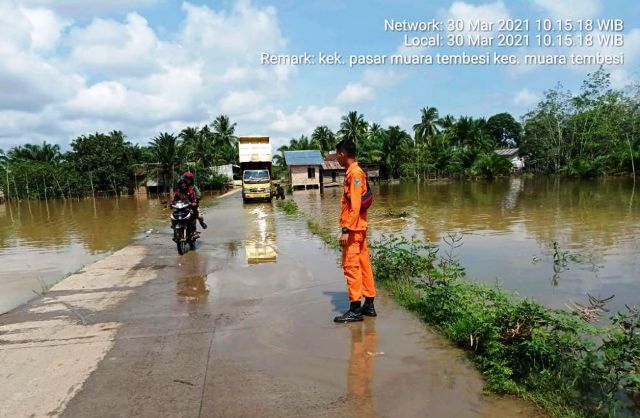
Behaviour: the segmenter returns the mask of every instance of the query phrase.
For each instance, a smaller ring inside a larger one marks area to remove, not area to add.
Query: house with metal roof
[[[322,183],[323,187],[332,187],[339,186],[343,184],[346,173],[346,169],[339,164],[337,160],[337,155],[335,151],[331,151],[326,157],[323,164],[322,177]]]
[[[299,189],[320,188],[323,162],[322,156],[319,150],[302,150],[298,151],[285,151],[284,156],[285,162],[288,168],[289,178],[293,189]]]
[[[512,169],[515,171],[519,171],[523,169],[525,165],[525,159],[520,153],[519,148],[506,148],[504,149],[496,149],[495,153],[508,159],[512,164]]]

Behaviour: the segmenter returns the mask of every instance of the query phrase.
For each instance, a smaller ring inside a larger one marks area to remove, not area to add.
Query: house
[[[337,154],[334,152],[332,152],[327,155],[323,164],[322,175],[323,176],[322,181],[323,187],[332,187],[339,186],[343,184],[346,173],[346,169],[339,164],[337,160]]]
[[[525,165],[525,158],[520,155],[519,148],[506,148],[504,149],[499,149],[495,150],[495,153],[508,159],[509,159],[512,164],[512,169],[515,171],[519,171],[523,169]]]
[[[319,150],[303,150],[299,151],[284,151],[285,162],[288,168],[290,182],[293,189],[299,189],[320,188],[321,182],[321,172],[323,164],[323,159]]]
[[[371,163],[359,163],[360,167],[364,170],[367,175],[368,179],[372,182],[377,182],[380,178],[380,166],[379,164]]]
[[[233,164],[228,164],[224,165],[215,166],[211,167],[211,171],[216,174],[223,175],[227,177],[230,181],[238,179],[241,179],[240,166]]]

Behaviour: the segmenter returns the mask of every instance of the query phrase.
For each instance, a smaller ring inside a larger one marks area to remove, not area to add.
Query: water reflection
[[[180,274],[176,284],[176,293],[180,296],[182,300],[198,304],[206,303],[209,295],[209,288],[207,284],[207,280],[209,272],[209,265],[208,258],[197,251],[191,251],[180,258]]]
[[[367,321],[350,324],[349,326],[351,333],[351,350],[347,372],[347,399],[354,417],[375,417],[372,388],[374,360],[377,354],[377,337],[375,325],[376,320],[365,320]]]
[[[188,277],[180,278],[177,283],[177,294],[185,298],[189,301],[197,303],[202,303],[206,302],[209,293],[209,289],[206,283],[207,279],[207,275],[200,275]]]
[[[254,205],[243,207],[246,220],[245,226],[246,234],[246,238],[244,244],[248,263],[252,264],[270,262],[275,262],[278,256],[276,244],[276,230],[273,209],[272,205],[268,204]]]

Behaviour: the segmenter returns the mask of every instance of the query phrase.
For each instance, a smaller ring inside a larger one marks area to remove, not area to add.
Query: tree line
[[[283,152],[291,150],[317,149],[326,154],[333,150],[338,139],[350,139],[357,144],[359,161],[380,164],[382,177],[420,179],[438,177],[492,177],[510,174],[512,164],[494,151],[501,148],[519,148],[519,152],[525,159],[526,169],[532,172],[586,177],[614,174],[634,174],[640,162],[640,113],[640,85],[625,90],[612,88],[609,74],[602,68],[586,77],[579,92],[575,94],[558,86],[545,92],[544,97],[535,108],[524,115],[519,123],[510,113],[500,113],[487,118],[441,116],[435,106],[421,109],[418,122],[413,125],[410,133],[397,126],[382,127],[377,123],[367,121],[363,115],[354,110],[342,117],[339,129],[335,133],[326,126],[315,127],[310,138],[303,135],[278,149],[279,155],[274,158],[275,163],[284,164]]]
[[[292,139],[274,155],[275,174],[284,174],[284,151],[317,149],[326,154],[333,150],[338,140],[349,139],[356,143],[360,162],[380,164],[381,177],[407,179],[483,177],[488,178],[509,174],[512,169],[511,161],[495,153],[496,149],[517,147],[525,158],[526,169],[531,172],[584,177],[635,173],[640,164],[640,85],[623,90],[612,88],[609,73],[601,69],[586,77],[579,91],[575,94],[559,85],[545,92],[543,99],[518,121],[510,113],[499,113],[487,118],[442,116],[434,106],[421,109],[418,120],[409,133],[398,126],[383,127],[378,123],[367,121],[363,114],[353,111],[343,116],[336,132],[324,125],[316,127],[309,137],[305,135]],[[180,174],[188,169],[195,172],[201,186],[207,188],[221,187],[228,180],[210,170],[212,166],[238,162],[238,140],[235,134],[236,125],[225,115],[220,115],[209,125],[185,128],[178,135],[162,132],[145,146],[130,143],[121,131],[80,136],[71,142],[71,151],[62,153],[59,146],[46,143],[21,145],[0,153],[0,186],[7,198],[36,199],[94,196],[106,194],[117,195],[130,192],[146,178],[156,178],[164,191],[170,190]]]
[[[29,199],[74,198],[103,195],[117,196],[133,192],[147,178],[158,179],[159,191],[170,191],[182,172],[190,170],[196,173],[200,185],[205,188],[219,188],[226,184],[227,178],[211,170],[212,166],[238,162],[238,142],[235,133],[236,124],[231,122],[227,115],[219,115],[209,126],[184,128],[178,135],[162,132],[145,146],[130,143],[122,132],[98,133],[80,136],[72,141],[68,152],[62,152],[59,145],[50,144],[45,141],[41,144],[28,144],[15,147],[6,152],[0,150],[0,187],[7,199]]]

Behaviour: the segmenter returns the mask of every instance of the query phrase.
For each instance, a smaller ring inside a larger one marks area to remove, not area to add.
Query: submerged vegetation
[[[409,240],[392,236],[383,238],[372,245],[372,262],[377,281],[387,289],[400,304],[414,312],[468,352],[484,376],[491,392],[514,394],[533,401],[557,417],[623,416],[634,413],[630,408],[640,393],[640,309],[627,306],[627,311],[612,315],[609,326],[597,326],[593,323],[605,311],[602,307],[606,301],[590,297],[588,305],[575,304],[573,310],[548,309],[534,300],[521,298],[499,287],[465,280],[465,271],[455,256],[455,249],[461,245],[461,236],[451,235],[445,239],[446,245],[442,248],[415,239]],[[338,249],[332,234],[310,219],[310,230]]]
[[[286,213],[290,215],[296,214],[298,211],[298,207],[295,201],[291,200],[279,200],[276,205]]]

